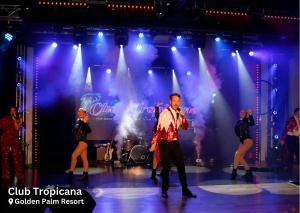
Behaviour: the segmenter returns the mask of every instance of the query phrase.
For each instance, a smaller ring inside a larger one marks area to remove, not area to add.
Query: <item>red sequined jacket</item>
[[[282,141],[286,142],[286,139],[288,135],[295,136],[296,136],[300,137],[299,136],[298,134],[297,136],[297,131],[298,133],[299,134],[299,128],[295,117],[293,116],[291,117],[290,117],[286,125],[282,135],[281,140]]]
[[[16,127],[15,121],[9,116],[6,116],[1,119],[0,120],[0,129],[2,129],[3,133],[3,134],[0,141],[1,143],[1,145],[13,145],[18,144],[18,135],[19,131]]]
[[[179,127],[182,127],[182,129],[188,129],[188,123],[186,118],[185,117],[181,117],[177,112],[170,107],[167,107],[169,108],[163,110],[159,116],[159,122],[158,120],[157,130],[154,135],[152,140],[152,144],[160,142],[161,140],[165,140],[170,141],[168,142],[174,141],[179,139],[179,132],[178,134]]]

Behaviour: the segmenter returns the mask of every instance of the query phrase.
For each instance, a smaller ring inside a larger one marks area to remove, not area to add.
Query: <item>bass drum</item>
[[[146,147],[142,145],[135,145],[131,150],[129,158],[130,159],[136,164],[143,164],[147,162],[149,155],[149,153]]]
[[[137,142],[132,140],[126,139],[125,141],[124,139],[123,148],[125,151],[130,151],[137,143]]]

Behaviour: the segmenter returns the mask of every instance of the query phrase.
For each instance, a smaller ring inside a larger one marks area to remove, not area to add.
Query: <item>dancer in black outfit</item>
[[[249,126],[253,126],[255,124],[254,121],[253,115],[251,110],[242,110],[240,113],[240,119],[236,124],[234,130],[235,130],[235,134],[239,137],[240,143],[239,147],[236,152],[234,158],[234,167],[232,171],[231,179],[235,181],[237,174],[237,169],[240,162],[244,167],[246,172],[244,176],[243,177],[247,178],[251,178],[253,175],[248,164],[244,158],[244,156],[249,149],[253,146],[253,141],[250,135],[249,130]]]
[[[91,132],[91,130],[88,124],[88,116],[86,110],[82,108],[81,107],[78,111],[78,118],[75,125],[74,130],[73,128],[74,139],[78,144],[72,155],[71,159],[71,163],[68,176],[68,182],[72,184],[73,172],[77,163],[77,158],[80,156],[83,162],[84,171],[81,180],[84,181],[88,179],[88,169],[89,165],[87,155],[87,146],[88,148],[87,139],[87,134]]]

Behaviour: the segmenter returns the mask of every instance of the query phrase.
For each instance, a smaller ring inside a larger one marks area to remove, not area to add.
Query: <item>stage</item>
[[[170,198],[166,199],[161,198],[160,184],[161,184],[160,176],[157,176],[157,181],[150,180],[151,170],[147,168],[138,167],[126,168],[113,168],[109,165],[90,168],[89,182],[83,183],[78,180],[82,172],[80,168],[76,169],[75,174],[74,186],[86,189],[95,200],[97,204],[93,212],[130,212],[134,213],[143,212],[213,212],[226,212],[230,213],[237,212],[274,212],[279,213],[283,212],[294,213],[299,212],[299,186],[288,182],[288,175],[283,172],[254,172],[254,177],[252,181],[246,181],[241,176],[245,171],[239,170],[239,176],[236,181],[230,181],[230,168],[211,168],[191,166],[186,166],[189,187],[197,196],[197,198],[183,198],[181,194],[181,187],[177,175],[176,168],[172,167],[170,175],[170,188],[168,192]],[[49,174],[40,174],[40,186],[50,185],[68,186],[65,172],[52,172]]]
[[[0,213],[20,207],[19,212],[45,212],[91,212],[96,203],[93,212],[116,213],[169,213],[194,212],[215,213],[219,212],[238,213],[299,213],[299,143],[300,133],[299,84],[300,80],[299,55],[299,1],[289,1],[256,0],[248,1],[224,0],[54,0],[5,0],[0,5],[0,130],[1,182]],[[84,194],[74,195],[70,200],[88,200],[84,205],[71,205],[71,210],[62,202],[69,195],[59,194],[59,189],[67,191],[77,189]],[[44,201],[56,197],[57,205],[30,205],[25,200]],[[164,193],[168,187],[168,171],[171,162],[169,197]],[[35,189],[49,193],[56,190],[57,195],[35,194]],[[155,171],[156,163],[160,163],[155,181],[149,178]],[[20,189],[19,194],[9,193],[10,188]],[[85,181],[78,180],[83,173]],[[241,177],[246,172],[248,178]],[[185,178],[191,192],[186,187]]]

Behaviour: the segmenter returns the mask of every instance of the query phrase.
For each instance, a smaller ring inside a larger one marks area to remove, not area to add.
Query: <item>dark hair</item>
[[[14,106],[10,106],[9,108],[9,112],[11,109],[16,109],[14,110],[18,111],[18,108],[17,107],[13,105]]]
[[[299,112],[300,108],[298,107],[299,108],[295,108],[294,113],[294,114],[298,112]]]
[[[180,94],[176,93],[172,93],[170,96],[170,100],[172,100],[172,97],[176,96],[180,98],[181,98]]]

